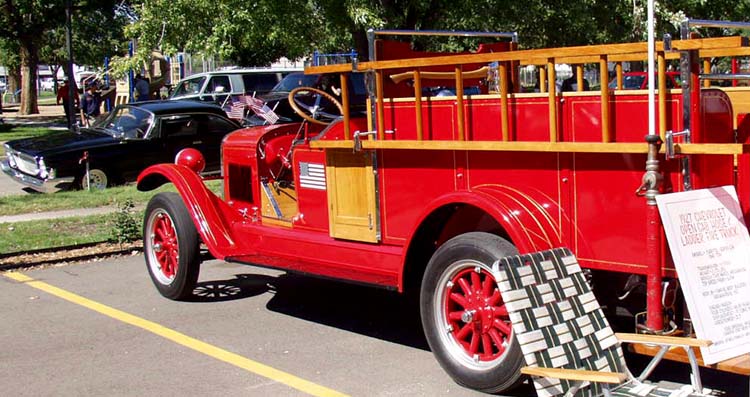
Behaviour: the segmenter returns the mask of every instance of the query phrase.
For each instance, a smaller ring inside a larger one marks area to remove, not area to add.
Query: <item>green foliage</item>
[[[0,142],[10,141],[10,140],[34,137],[38,137],[52,134],[59,131],[44,127],[27,126],[12,124],[0,124]]]
[[[160,192],[171,191],[176,191],[174,185],[166,184],[155,190],[146,192],[138,191],[135,185],[118,186],[100,191],[96,190],[91,191],[81,190],[60,192],[49,194],[29,194],[25,193],[17,195],[0,196],[0,216],[71,209],[92,208],[115,205],[128,200],[132,201],[137,207],[144,207],[153,195]],[[220,180],[206,181],[206,186],[217,195],[221,195],[222,185]]]
[[[95,215],[93,216],[68,218],[0,224],[0,252],[4,253],[25,252],[33,250],[107,241],[109,232],[108,215]]]
[[[132,200],[128,199],[120,205],[117,211],[113,214],[111,222],[112,226],[110,237],[110,240],[119,244],[134,241],[141,238],[141,224],[140,217],[136,218],[135,206]]]

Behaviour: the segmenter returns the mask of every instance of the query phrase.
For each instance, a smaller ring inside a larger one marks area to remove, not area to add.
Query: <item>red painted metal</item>
[[[159,164],[147,168],[139,176],[137,184],[139,190],[150,190],[167,182],[173,183],[187,205],[188,210],[204,243],[216,258],[221,259],[239,250],[241,251],[245,245],[243,239],[236,238],[230,228],[233,223],[242,221],[242,216],[235,210],[209,190],[203,183],[200,176],[185,166],[173,164]]]
[[[204,157],[200,151],[196,149],[192,148],[186,148],[178,152],[175,158],[175,163],[179,165],[183,165],[197,173],[202,172],[205,168],[206,163]]]
[[[153,228],[150,232],[153,236],[153,246],[159,248],[157,251],[155,248],[155,256],[160,265],[160,269],[163,275],[168,279],[173,279],[178,271],[179,263],[179,248],[176,231],[172,221],[166,213],[164,214],[159,214],[153,224]]]
[[[512,332],[509,316],[503,300],[498,290],[494,277],[484,268],[474,267],[469,262],[467,266],[454,275],[441,298],[444,304],[445,317],[448,321],[448,328],[457,345],[462,347],[468,356],[475,357],[480,362],[492,361],[500,357],[505,351],[505,347],[509,345]]]

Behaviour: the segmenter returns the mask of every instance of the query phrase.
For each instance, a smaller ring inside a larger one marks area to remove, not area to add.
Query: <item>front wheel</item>
[[[499,258],[517,253],[516,248],[506,240],[488,233],[472,232],[454,237],[441,246],[432,257],[427,267],[421,290],[420,303],[423,328],[430,347],[439,363],[456,382],[466,387],[490,393],[495,393],[510,389],[518,385],[522,379],[520,371],[523,361],[520,348],[513,334],[509,317],[490,267]]]
[[[200,260],[199,239],[196,229],[180,196],[174,192],[156,194],[149,202],[146,209],[144,223],[144,253],[149,274],[158,291],[165,297],[174,300],[183,300],[191,296],[196,285],[199,273]]]
[[[109,186],[110,182],[106,172],[101,169],[95,168],[88,171],[88,175],[84,174],[81,179],[81,188],[84,190],[104,190]]]

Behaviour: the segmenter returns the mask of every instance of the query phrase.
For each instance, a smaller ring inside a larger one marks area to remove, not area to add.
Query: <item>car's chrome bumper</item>
[[[25,174],[18,170],[11,168],[6,158],[0,164],[0,169],[7,175],[16,182],[40,192],[49,193],[57,191],[70,186],[74,182],[74,177],[63,177],[51,179],[42,179]]]

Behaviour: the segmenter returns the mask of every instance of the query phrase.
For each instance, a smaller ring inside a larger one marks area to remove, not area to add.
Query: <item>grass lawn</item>
[[[0,142],[30,137],[42,136],[50,134],[55,132],[59,132],[61,130],[56,130],[45,127],[27,126],[8,124],[0,124]]]
[[[13,195],[0,197],[0,216],[49,211],[82,208],[90,208],[121,204],[130,199],[137,206],[145,205],[153,195],[160,192],[176,190],[172,184],[166,184],[156,190],[145,192],[137,191],[135,184],[110,188],[101,191],[66,191],[47,194],[29,194]],[[207,182],[208,187],[217,194],[221,194],[221,180],[213,180]]]
[[[111,235],[113,215],[93,215],[95,216],[80,217],[51,220],[45,220],[0,224],[0,252],[6,253],[21,252],[32,250],[73,245],[78,244],[107,241]]]

